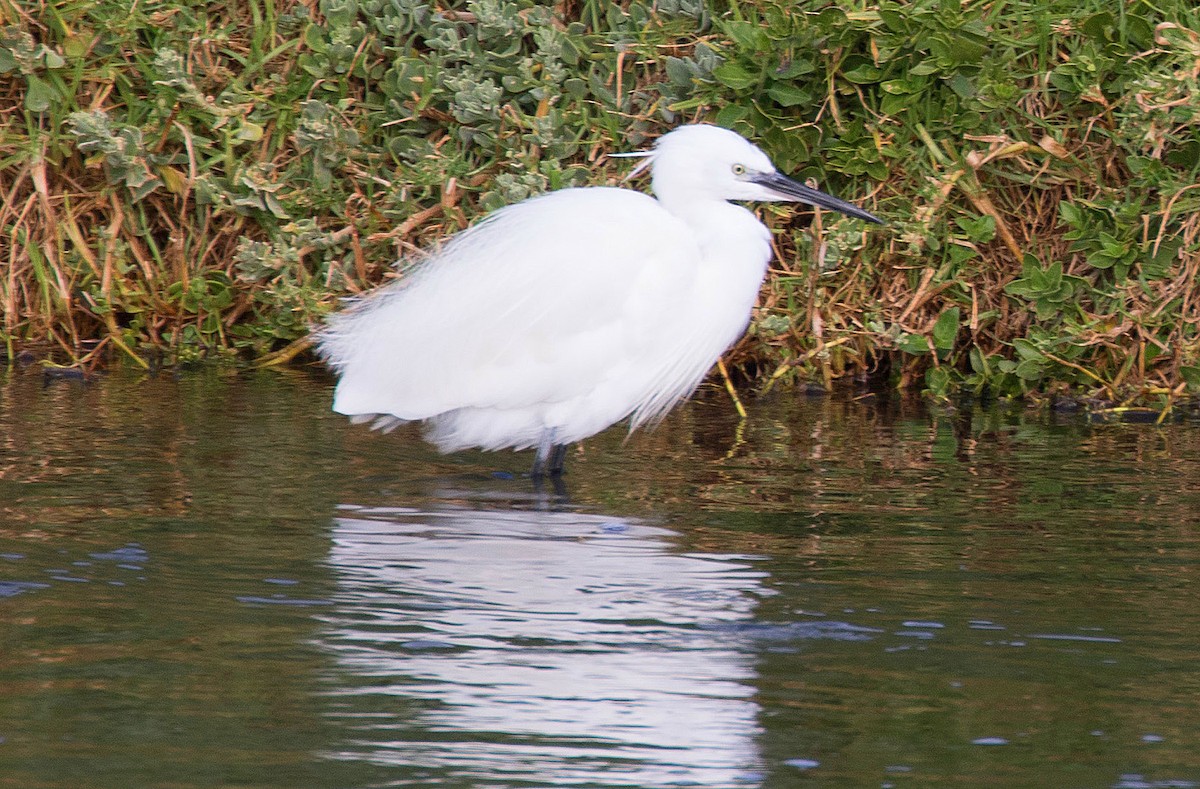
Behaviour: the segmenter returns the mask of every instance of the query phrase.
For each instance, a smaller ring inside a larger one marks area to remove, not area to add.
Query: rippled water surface
[[[13,369],[0,377],[0,787],[32,787],[1018,787],[1200,787],[1200,424],[1101,425],[1010,410],[955,411],[895,400],[775,396],[740,425],[719,393],[705,393],[650,435],[603,434],[569,455],[568,499],[535,494],[521,474],[530,458],[510,453],[437,456],[411,431],[374,435],[329,413],[329,380],[302,372],[239,374],[208,371],[152,378],[117,373],[86,384]]]

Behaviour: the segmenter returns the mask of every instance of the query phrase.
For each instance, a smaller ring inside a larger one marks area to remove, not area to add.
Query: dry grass
[[[889,229],[767,211],[777,232],[778,262],[750,335],[727,359],[736,376],[769,385],[799,377],[821,381],[886,372],[900,386],[1032,396],[1069,390],[1171,403],[1200,381],[1200,334],[1197,293],[1200,121],[1191,106],[1200,71],[1200,25],[1187,5],[1133,6],[1118,20],[1101,3],[965,7],[957,20],[920,3],[850,12],[764,0],[715,13],[695,3],[614,6],[583,1],[518,11],[502,1],[429,9],[409,18],[319,12],[300,2],[188,7],[44,2],[37,7],[7,7],[3,43],[14,64],[0,84],[0,307],[7,350],[48,345],[54,357],[88,367],[119,356],[141,365],[219,355],[290,361],[303,350],[308,329],[342,294],[359,292],[394,274],[391,261],[410,257],[495,206],[547,188],[616,180],[604,153],[638,146],[681,120],[716,119],[757,138],[784,166],[865,204],[890,220]]]

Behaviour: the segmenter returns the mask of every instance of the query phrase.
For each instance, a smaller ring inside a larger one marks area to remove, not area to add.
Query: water
[[[1079,417],[1045,418],[1012,408],[980,412],[927,409],[918,402],[781,397],[754,405],[752,418],[741,426],[715,391],[671,417],[657,432],[628,440],[613,430],[568,456],[570,502],[535,496],[520,474],[530,459],[512,454],[438,456],[408,432],[374,435],[328,413],[328,380],[314,374],[194,372],[177,377],[107,376],[86,384],[11,370],[0,387],[0,786],[25,787],[929,787],[1200,787],[1200,425],[1089,425]]]

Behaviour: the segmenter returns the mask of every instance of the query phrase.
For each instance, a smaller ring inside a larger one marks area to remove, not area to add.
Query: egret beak
[[[780,200],[796,201],[835,211],[873,223],[884,224],[882,220],[855,205],[800,183],[777,172],[754,175],[750,180],[777,193]]]

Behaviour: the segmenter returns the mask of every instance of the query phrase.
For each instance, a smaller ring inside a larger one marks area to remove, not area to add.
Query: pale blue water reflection
[[[437,456],[408,434],[372,435],[329,414],[327,380],[298,374],[110,376],[84,386],[17,372],[0,383],[0,786],[41,787],[679,787],[1200,787],[1200,614],[1194,590],[1200,561],[1200,426],[1092,425],[1009,410],[929,410],[917,403],[782,398],[755,406],[751,420],[740,427],[719,394],[683,410],[652,435],[605,434],[572,454],[570,503],[531,494],[520,455]]]
[[[322,643],[335,655],[339,670],[332,708],[361,738],[359,747],[334,754],[408,768],[404,783],[423,785],[445,771],[460,779],[485,781],[499,777],[526,785],[564,785],[611,780],[619,786],[731,785],[755,780],[758,706],[753,702],[753,645],[725,625],[751,621],[763,574],[739,557],[678,552],[676,533],[629,520],[572,511],[497,511],[458,506],[423,512],[378,508],[344,508],[335,528],[331,558],[340,590]]]

